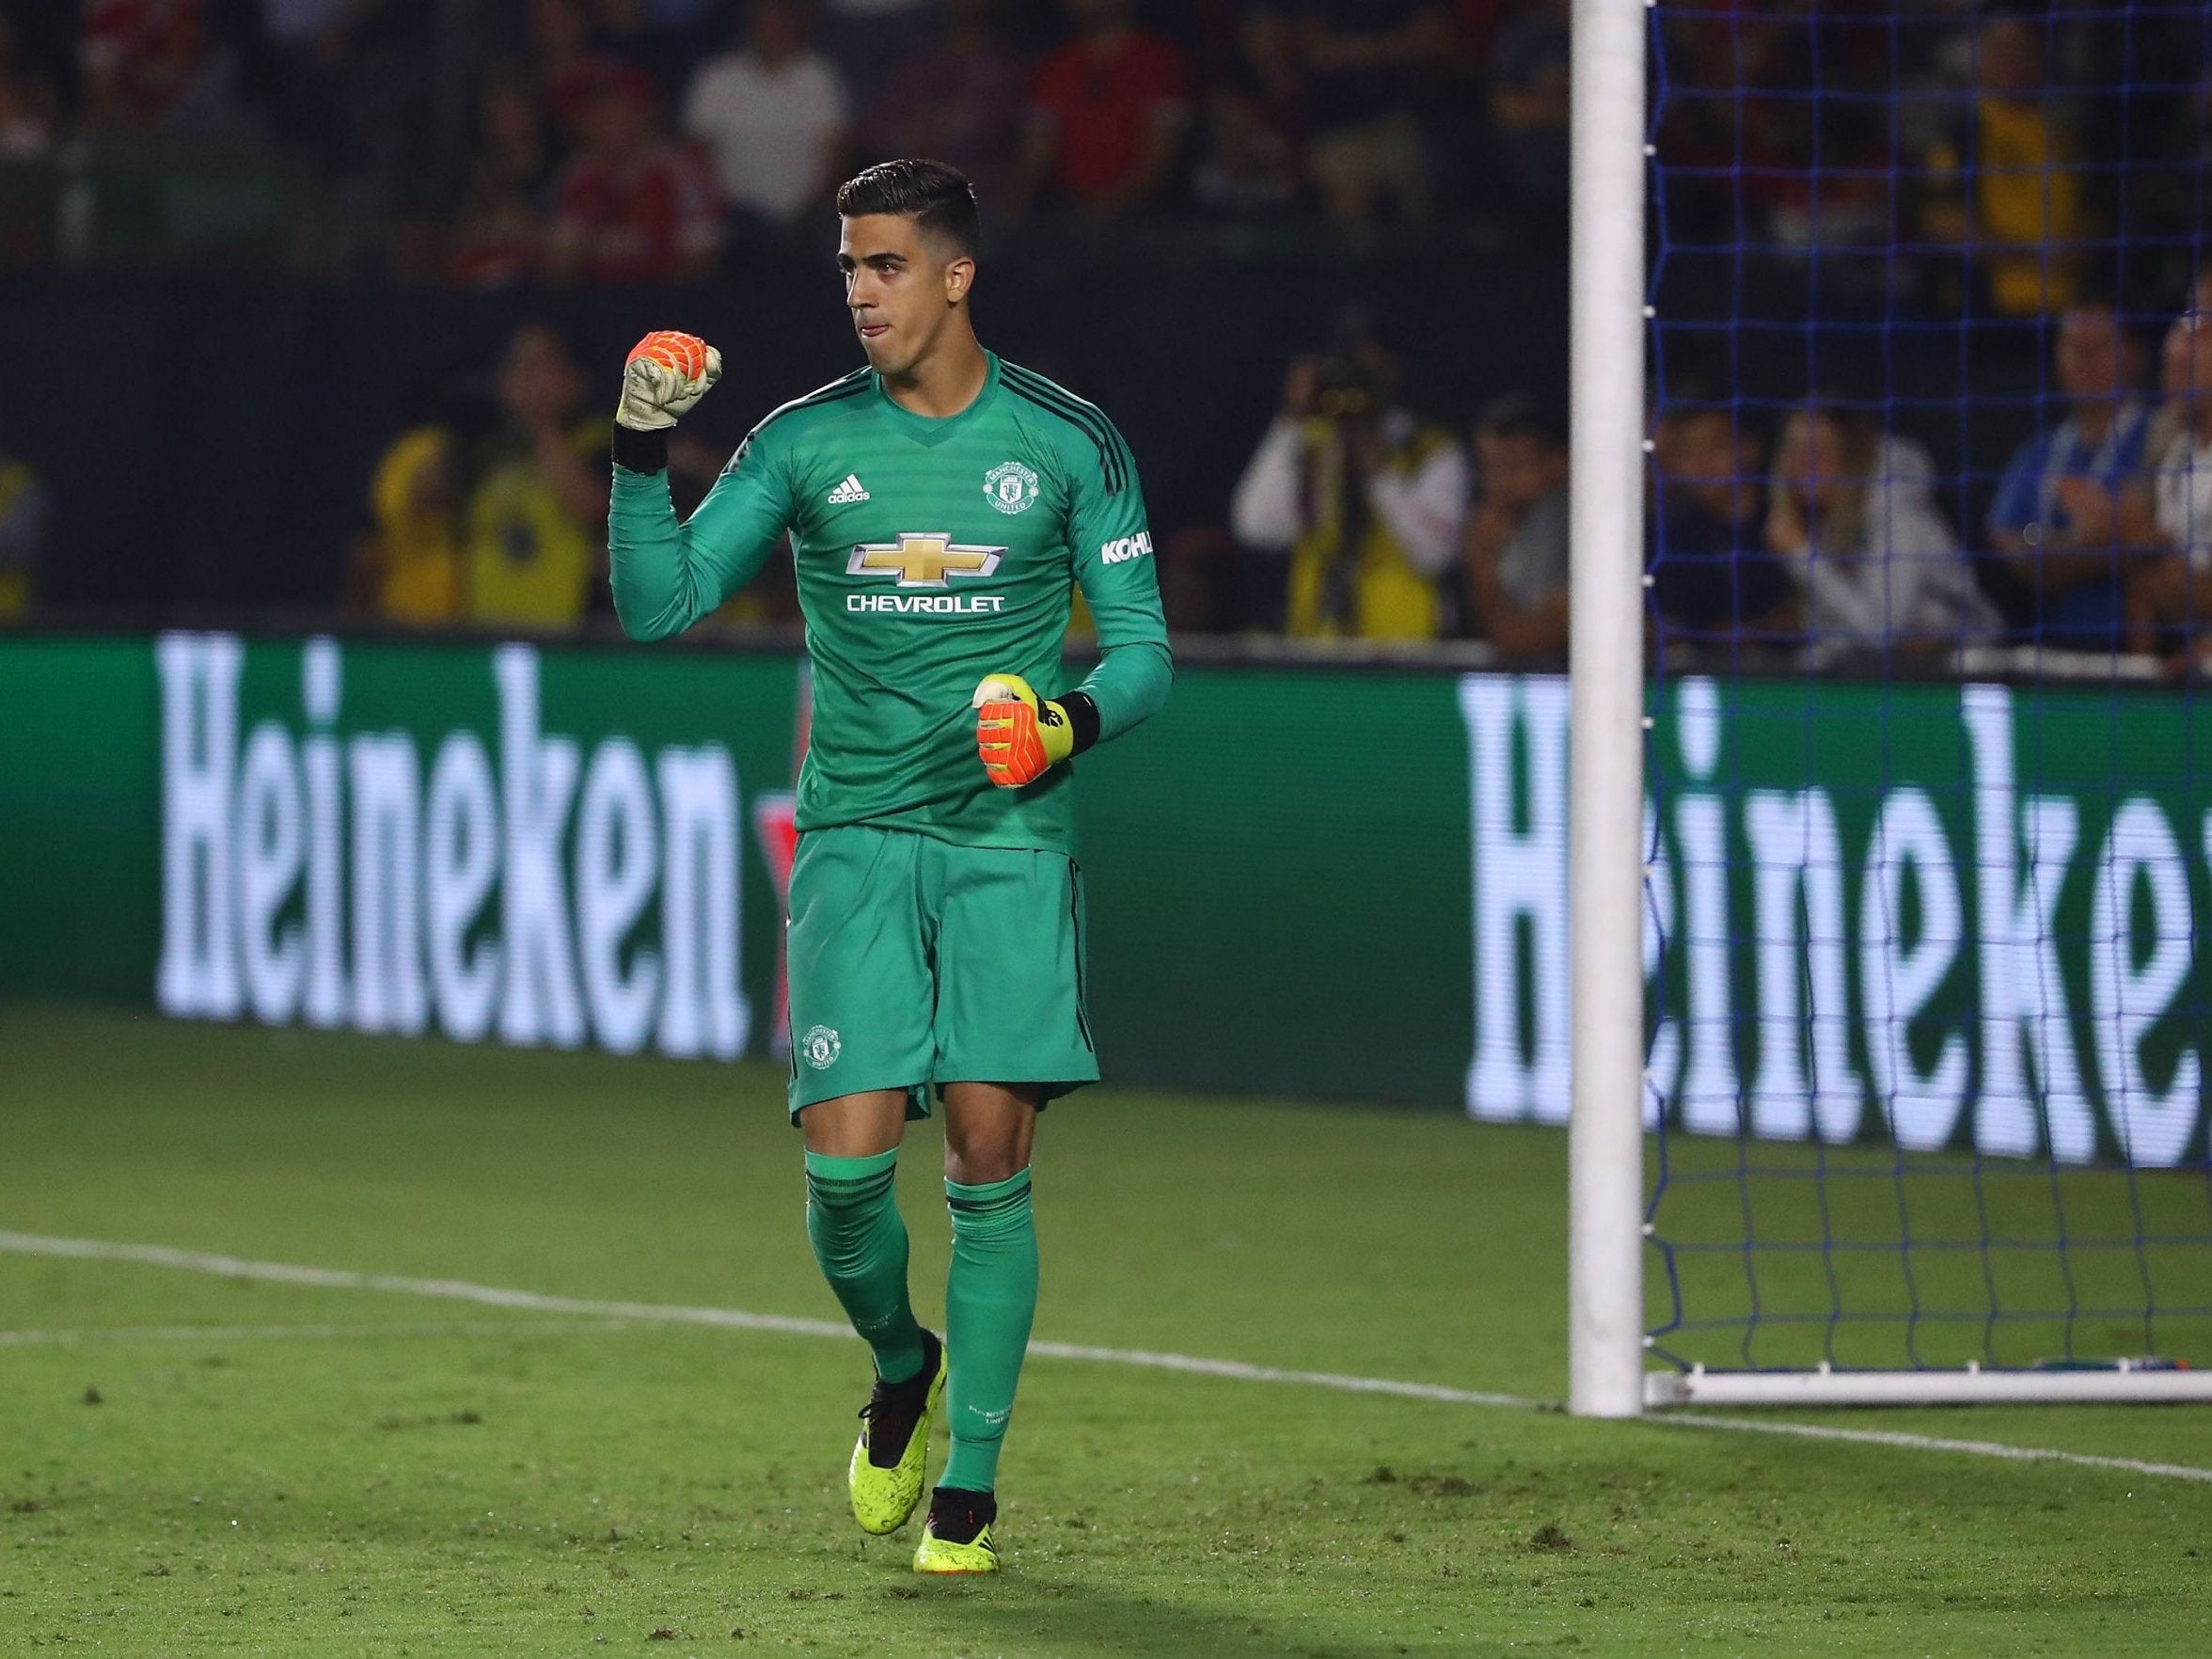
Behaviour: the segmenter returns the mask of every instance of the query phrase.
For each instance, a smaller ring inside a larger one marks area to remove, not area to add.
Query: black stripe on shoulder
[[[1003,365],[1016,386],[1030,392],[1044,405],[1065,412],[1066,418],[1083,429],[1114,453],[1121,469],[1121,479],[1115,489],[1125,486],[1134,475],[1134,463],[1126,442],[1103,411],[1042,376],[1015,365]]]
[[[1095,431],[1082,426],[1064,411],[1047,403],[1043,399],[1022,387],[1009,384],[1008,389],[1018,396],[1068,424],[1077,426],[1093,443],[1098,453],[1101,473],[1108,496],[1119,494],[1124,486],[1119,460],[1106,440]]]
[[[1097,448],[1108,495],[1119,494],[1128,486],[1134,463],[1119,435],[1102,414],[1078,404],[1046,382],[1040,386],[1028,379],[1006,375],[1007,389],[1083,433]]]
[[[747,434],[724,468],[725,472],[735,471],[742,463],[755,438],[766,428],[781,418],[802,409],[821,406],[859,395],[870,389],[872,371],[862,368],[799,398],[788,402],[772,410]]]

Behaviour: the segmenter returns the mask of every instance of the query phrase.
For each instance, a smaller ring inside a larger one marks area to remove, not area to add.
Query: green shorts
[[[1084,922],[1082,877],[1075,860],[1054,851],[963,846],[911,831],[848,825],[801,835],[791,877],[787,950],[792,1070],[788,1099],[793,1117],[816,1101],[862,1091],[900,1087],[909,1091],[908,1118],[927,1116],[930,1086],[957,1082],[1043,1083],[1049,1098],[1099,1077],[1084,1001]]]

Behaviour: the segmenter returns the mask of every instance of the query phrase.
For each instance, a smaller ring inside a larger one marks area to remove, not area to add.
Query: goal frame
[[[1628,1417],[1667,1406],[1846,1406],[2212,1400],[2212,1372],[2115,1364],[2097,1369],[1788,1370],[1648,1369],[1643,1275],[1646,1228],[1642,826],[1645,719],[1643,524],[1647,356],[1647,71],[1651,0],[1574,0],[1572,23],[1571,191],[1571,730],[1569,830],[1571,998],[1569,1411],[1580,1416]]]

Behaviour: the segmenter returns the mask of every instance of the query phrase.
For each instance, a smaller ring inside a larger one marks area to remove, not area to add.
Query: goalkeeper
[[[978,222],[969,182],[943,164],[905,159],[871,167],[841,187],[839,267],[867,366],[775,410],[755,427],[687,524],[673,514],[666,475],[667,431],[719,376],[719,356],[687,334],[649,335],[628,359],[615,440],[609,542],[617,613],[634,639],[678,635],[752,577],[788,529],[814,672],[814,733],[800,781],[787,946],[793,1059],[789,1108],[804,1133],[809,1235],[824,1274],[875,1356],[875,1381],[847,1475],[855,1519],[870,1533],[895,1531],[920,1503],[932,1418],[948,1413],[953,1450],[934,1492],[913,1566],[925,1572],[995,1572],[995,1475],[1035,1310],[1038,1271],[1029,1174],[1035,1115],[1051,1098],[1098,1076],[1083,997],[1084,899],[1074,846],[1072,757],[1140,722],[1162,704],[1173,673],[1141,492],[1128,446],[1098,408],[983,349],[971,325]],[[932,1091],[945,1107],[945,1180],[954,1240],[942,1339],[917,1323],[907,1290],[908,1239],[893,1190],[904,1122],[929,1114]],[[1053,696],[1074,584],[1089,602],[1103,658],[1082,684]]]

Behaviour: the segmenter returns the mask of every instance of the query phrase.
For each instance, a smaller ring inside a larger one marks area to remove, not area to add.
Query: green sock
[[[808,1233],[819,1266],[858,1333],[872,1345],[877,1375],[889,1382],[904,1382],[919,1373],[924,1355],[921,1330],[912,1312],[908,1290],[908,1237],[895,1199],[896,1148],[872,1157],[851,1158],[805,1152]]]
[[[1031,1173],[1026,1169],[1003,1181],[978,1186],[945,1181],[952,1220],[953,1250],[947,1294],[948,1412],[953,1447],[940,1485],[987,1493],[994,1490],[995,1471],[1031,1330],[1037,1295],[1038,1259],[1031,1197]]]

